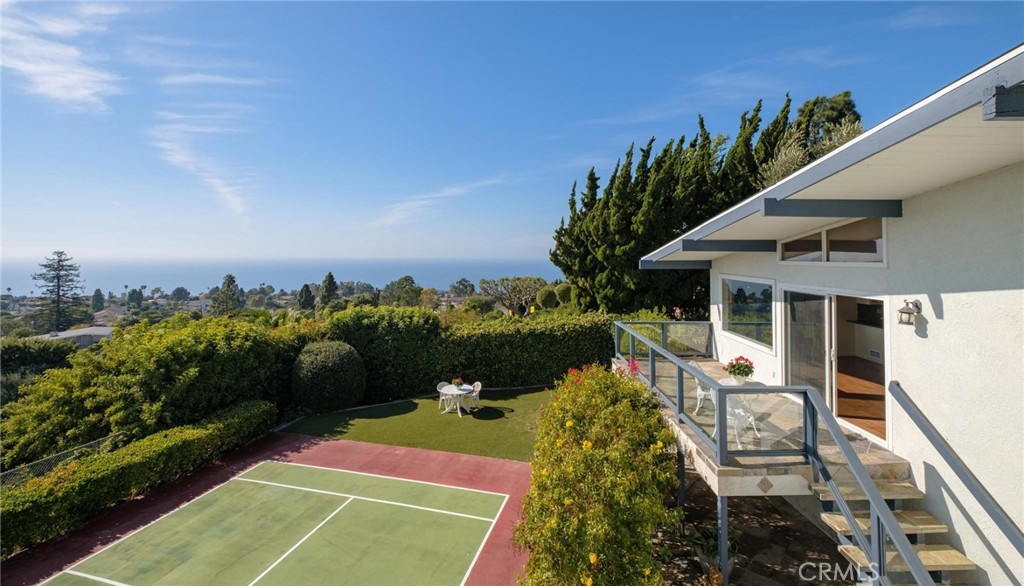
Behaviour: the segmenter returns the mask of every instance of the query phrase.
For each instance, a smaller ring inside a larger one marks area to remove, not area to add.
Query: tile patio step
[[[893,514],[904,533],[908,535],[917,534],[935,534],[948,532],[948,527],[933,516],[924,511],[916,511],[896,510]],[[821,520],[838,534],[848,536],[853,534],[852,530],[848,522],[841,512],[822,512]],[[870,515],[868,511],[855,511],[854,514],[857,524],[863,533],[868,534],[870,530]]]
[[[929,572],[936,571],[951,571],[972,570],[977,566],[962,553],[951,546],[942,544],[920,544],[914,546],[918,553],[924,566]],[[844,557],[859,568],[867,569],[870,565],[867,557],[859,547],[852,545],[841,545],[838,549]],[[887,552],[886,567],[889,572],[903,572],[909,569],[895,552]]]
[[[896,482],[875,480],[875,484],[882,496],[886,500],[906,500],[923,498],[924,493],[911,483],[907,482]],[[857,482],[839,482],[836,486],[845,501],[867,501],[866,495]],[[811,484],[811,490],[821,501],[834,501],[835,497],[826,484]]]

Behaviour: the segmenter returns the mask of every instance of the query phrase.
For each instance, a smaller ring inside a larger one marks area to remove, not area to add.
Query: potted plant
[[[734,378],[737,385],[742,385],[746,383],[748,378],[752,376],[754,372],[754,366],[752,361],[742,356],[739,356],[732,359],[723,369]]]
[[[451,384],[459,388],[461,388],[464,383],[463,379],[460,377],[456,377],[451,380]]]

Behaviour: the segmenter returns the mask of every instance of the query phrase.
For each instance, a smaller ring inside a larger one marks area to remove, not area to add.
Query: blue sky
[[[322,258],[545,258],[573,182],[594,166],[603,179],[630,143],[692,135],[701,112],[712,132],[734,133],[741,113],[763,97],[770,118],[790,91],[796,103],[850,88],[867,128],[1024,41],[1024,3],[987,3],[398,3],[272,2],[87,4],[3,3],[2,167],[3,256],[7,260],[38,260],[55,249],[65,250],[78,260]]]

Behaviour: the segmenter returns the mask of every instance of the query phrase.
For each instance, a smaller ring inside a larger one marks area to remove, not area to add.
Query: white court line
[[[292,489],[336,496],[403,507],[450,515],[473,519],[493,523],[496,519],[471,515],[457,512],[438,509],[397,502],[378,499],[349,494],[310,488],[267,481],[238,477],[232,480],[256,483]]]
[[[460,584],[460,586],[465,586],[466,583],[490,535],[505,506],[509,497],[506,495],[502,505],[487,531],[475,555],[471,562],[463,579]]]
[[[66,570],[62,573],[65,573],[81,577],[113,586],[128,586],[127,584],[84,573],[71,570]]]
[[[438,483],[383,475],[340,468],[333,468],[292,462],[273,460],[266,460],[261,463],[273,463],[291,465],[337,472],[342,472],[385,479],[415,483],[466,491],[498,496],[507,497],[507,494]]]
[[[253,586],[289,555],[339,512],[354,499],[349,498],[326,518],[315,527],[301,539],[249,584],[249,586]]]
[[[193,503],[227,484],[233,478],[229,478],[193,499],[184,503],[144,525],[128,533],[117,539],[108,545],[76,562],[67,568],[40,582],[38,586],[42,586],[54,579],[62,573],[70,573],[70,570],[78,566],[129,538],[135,535]],[[237,474],[242,474],[258,466],[260,461],[242,470]]]

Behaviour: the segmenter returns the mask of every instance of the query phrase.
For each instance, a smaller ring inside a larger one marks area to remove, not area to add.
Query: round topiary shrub
[[[354,348],[344,342],[329,341],[308,344],[301,351],[295,361],[292,373],[292,398],[297,406],[317,413],[343,409],[357,405],[364,396],[366,388],[366,372],[363,360]]]

